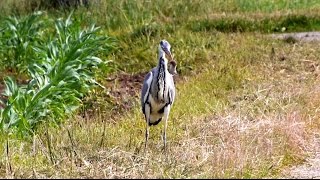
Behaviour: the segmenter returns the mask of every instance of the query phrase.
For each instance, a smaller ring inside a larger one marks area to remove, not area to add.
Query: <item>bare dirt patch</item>
[[[107,81],[104,85],[109,91],[110,95],[115,99],[117,103],[121,108],[121,109],[128,110],[133,106],[132,102],[132,98],[138,98],[139,94],[139,90],[141,89],[144,77],[147,72],[142,72],[144,73],[130,74],[124,73],[120,73],[112,77],[107,79]]]
[[[316,178],[319,179],[320,177],[320,153],[317,153],[315,156],[309,159],[306,160],[308,161],[304,164],[303,165],[292,168],[290,174],[290,178],[307,179],[312,179]]]
[[[314,134],[318,137],[314,138],[314,139],[312,143],[312,146],[314,146],[314,150],[309,152],[310,154],[309,158],[306,159],[304,163],[300,165],[294,166],[286,170],[284,173],[286,177],[286,178],[305,179],[319,179],[320,177],[320,147],[319,149],[320,141],[319,134],[317,133]]]
[[[313,41],[320,41],[320,32],[302,32],[298,33],[286,33],[276,34],[272,34],[272,37],[278,39],[288,40],[292,38],[293,38],[292,40],[308,42]]]

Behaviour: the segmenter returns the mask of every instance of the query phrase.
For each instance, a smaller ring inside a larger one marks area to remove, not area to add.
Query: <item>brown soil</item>
[[[320,177],[320,138],[318,137],[316,137],[313,142],[314,150],[310,152],[309,151],[310,155],[304,163],[296,166],[294,166],[284,171],[284,175],[286,178],[295,179],[319,179]]]
[[[116,97],[121,97],[121,95],[122,93],[127,94],[133,96],[137,96],[137,89],[139,89],[141,88],[144,77],[147,72],[142,73],[134,74],[120,73],[118,74],[113,77],[107,79],[107,84],[106,82],[104,87],[112,89],[111,94],[115,96]]]
[[[141,89],[145,74],[147,74],[147,72],[135,74],[120,73],[112,77],[107,79],[107,81],[104,85],[109,92],[112,98],[114,98],[116,105],[118,105],[121,110],[130,110],[133,105],[133,99],[135,99],[139,97],[140,89]]]
[[[294,38],[292,40],[308,42],[313,41],[320,41],[320,32],[302,32],[298,33],[288,33],[274,34],[270,35],[274,38],[278,39],[289,40],[290,38]]]

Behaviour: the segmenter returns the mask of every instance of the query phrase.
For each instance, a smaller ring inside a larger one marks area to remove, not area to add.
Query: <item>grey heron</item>
[[[153,125],[157,125],[164,118],[163,140],[164,146],[164,151],[166,148],[166,133],[168,117],[175,98],[175,87],[173,77],[174,74],[176,74],[176,63],[173,59],[173,57],[170,50],[171,46],[167,40],[161,40],[158,49],[158,64],[145,76],[141,93],[141,99],[142,111],[145,117],[146,122],[145,141],[145,149],[146,151],[149,134],[149,128]],[[171,62],[168,63],[168,57]]]

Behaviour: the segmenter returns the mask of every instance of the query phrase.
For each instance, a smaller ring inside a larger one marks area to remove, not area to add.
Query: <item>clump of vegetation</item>
[[[5,103],[5,108],[0,110],[0,128],[2,132],[7,132],[11,130],[19,132],[23,134],[32,133],[39,123],[51,121],[58,124],[80,106],[81,99],[94,85],[99,84],[94,80],[95,72],[104,62],[95,55],[104,50],[108,51],[111,42],[109,37],[105,36],[99,36],[98,33],[99,28],[93,25],[88,28],[83,30],[78,26],[72,25],[71,14],[66,20],[58,19],[55,23],[55,36],[47,38],[45,42],[37,44],[30,44],[30,51],[32,50],[32,56],[24,52],[22,58],[31,78],[28,84],[20,86],[10,77],[5,78],[6,89],[4,95],[8,98]],[[21,39],[20,34],[16,34],[16,39]],[[20,51],[16,54],[22,54]]]
[[[291,36],[288,36],[283,39],[284,41],[284,42],[293,44],[297,42],[298,41],[295,37]]]
[[[43,22],[40,18],[42,12],[37,12],[39,13],[34,13],[29,16],[24,17],[20,18],[14,16],[6,18],[2,22],[1,26],[0,47],[0,56],[2,60],[1,63],[4,68],[10,68],[12,71],[21,73],[26,72],[28,64],[32,64],[36,59],[35,54],[32,48],[35,46],[39,46],[42,42],[42,38],[44,27]]]

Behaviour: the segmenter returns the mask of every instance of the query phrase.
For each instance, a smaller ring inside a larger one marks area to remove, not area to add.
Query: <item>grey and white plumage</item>
[[[175,87],[174,83],[173,76],[176,72],[176,63],[173,59],[170,49],[171,47],[168,41],[162,40],[159,45],[158,52],[159,50],[158,61],[157,66],[152,69],[145,77],[141,93],[141,99],[142,111],[145,116],[146,124],[145,144],[145,148],[146,148],[149,135],[149,127],[152,125],[157,125],[163,118],[164,122],[164,129],[163,133],[164,149],[166,146],[166,134],[167,122],[169,115],[172,104],[173,105],[175,97]],[[169,63],[167,57],[171,60]],[[168,67],[168,63],[169,65],[169,70]]]

